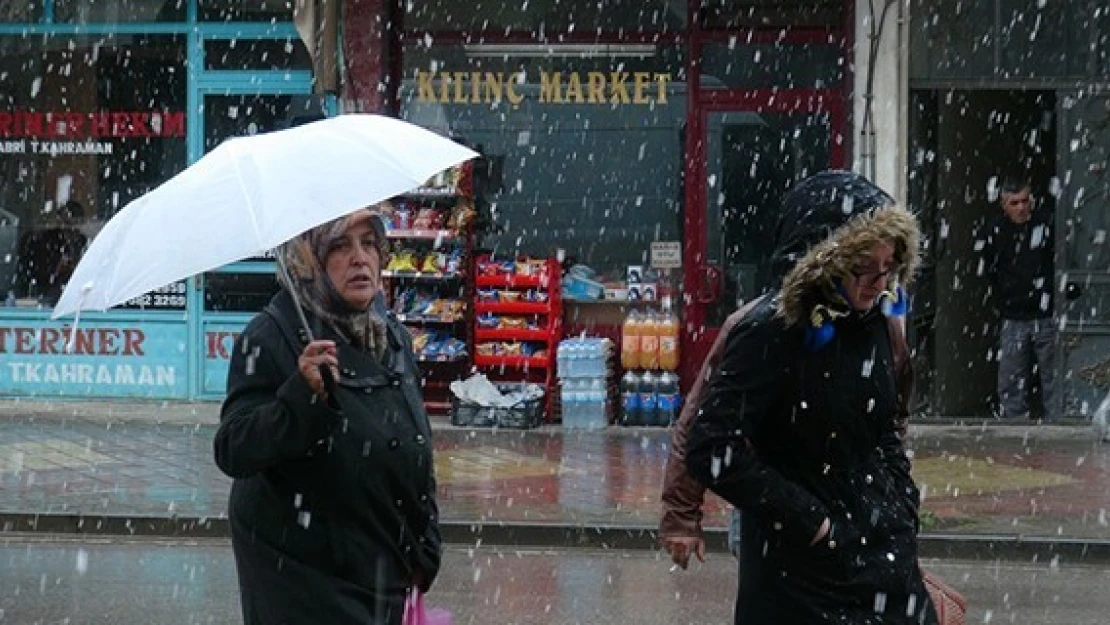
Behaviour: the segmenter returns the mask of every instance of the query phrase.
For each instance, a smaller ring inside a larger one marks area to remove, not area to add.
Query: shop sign
[[[70,325],[41,320],[0,321],[0,393],[39,396],[59,395],[72,396],[178,398],[187,396],[187,327],[185,323],[139,323],[127,325],[116,323],[82,323],[75,332]],[[72,351],[66,351],[72,334]]]
[[[87,112],[59,111],[48,112],[28,111],[0,111],[0,153],[7,154],[62,155],[113,154],[113,145],[110,140],[137,138],[184,138],[186,119],[183,111],[109,111]]]
[[[537,98],[540,103],[564,104],[647,105],[667,103],[667,86],[672,80],[671,74],[645,71],[575,72],[541,71],[538,76],[539,92]],[[437,72],[417,71],[417,102],[449,104],[488,104],[506,101],[515,106],[522,103],[525,96],[517,91],[518,87],[529,82],[526,73],[445,71]]]
[[[681,268],[682,264],[682,252],[680,242],[674,241],[666,242],[652,242],[650,245],[650,266],[657,269],[672,269]]]
[[[231,357],[235,343],[245,326],[245,323],[205,323],[204,328],[203,389],[203,393],[209,395],[223,395],[226,391],[226,381]]]

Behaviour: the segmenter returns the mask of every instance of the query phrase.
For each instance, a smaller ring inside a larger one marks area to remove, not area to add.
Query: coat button
[[[421,494],[419,498],[419,499],[422,503],[426,503],[428,500],[428,495],[426,494]]]
[[[419,445],[423,445],[425,442],[425,437],[421,434],[416,434],[414,438],[414,441]]]
[[[403,501],[400,499],[396,499],[395,502],[396,507],[399,508],[403,507]]]
[[[395,379],[392,384],[395,387],[399,387],[401,384],[401,380],[399,379]]]
[[[396,437],[389,440],[388,446],[390,450],[394,450],[398,449],[400,445],[400,441]]]

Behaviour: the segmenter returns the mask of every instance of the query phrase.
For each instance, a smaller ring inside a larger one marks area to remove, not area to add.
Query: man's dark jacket
[[[1054,240],[1051,215],[1042,210],[1035,210],[1030,220],[1024,224],[1016,224],[1006,215],[1000,215],[988,222],[977,238],[976,245],[982,247],[983,270],[992,283],[995,304],[1002,318],[1025,321],[1048,318],[1053,313],[1054,257]]]

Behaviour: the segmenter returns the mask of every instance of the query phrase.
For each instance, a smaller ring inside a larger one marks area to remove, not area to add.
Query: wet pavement
[[[729,556],[712,553],[706,565],[696,564],[687,572],[671,570],[670,563],[652,551],[536,550],[454,546],[447,549],[441,574],[427,599],[429,606],[452,610],[456,625],[500,623],[565,625],[622,623],[717,624],[731,622],[736,580],[735,561]],[[231,623],[240,621],[234,563],[228,541],[219,539],[180,541],[140,539],[7,535],[0,540],[0,622],[33,625],[142,623],[146,625]],[[969,599],[968,623],[1018,623],[1052,625],[1092,625],[1105,622],[1110,609],[1110,594],[1094,591],[1110,584],[1110,569],[1070,564],[951,560],[926,560],[923,565],[960,589]]]
[[[6,401],[0,407],[0,517],[10,520],[7,530],[27,528],[9,524],[13,515],[57,517],[202,520],[224,518],[230,481],[213,465],[211,448],[218,404]],[[437,419],[435,439],[443,521],[468,524],[529,524],[560,527],[655,528],[659,512],[659,495],[670,436],[664,430],[612,428],[602,433],[566,432],[555,426],[528,431],[457,429]],[[924,493],[924,532],[971,536],[993,535],[1100,540],[1110,539],[1110,445],[1096,442],[1087,427],[992,423],[987,425],[912,425],[911,436],[915,475]],[[727,506],[712,496],[707,505],[706,527],[725,527]]]

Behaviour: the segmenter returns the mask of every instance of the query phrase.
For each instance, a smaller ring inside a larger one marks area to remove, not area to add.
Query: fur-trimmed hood
[[[896,296],[912,280],[918,264],[919,229],[915,217],[902,207],[894,206],[894,199],[863,177],[845,171],[826,171],[810,177],[800,183],[783,197],[783,211],[776,229],[776,249],[773,262],[777,274],[783,277],[776,299],[779,314],[791,325],[810,318],[819,305],[834,313],[848,313],[848,305],[837,291],[837,282],[847,279],[859,257],[869,252],[879,242],[891,242],[895,250],[895,260],[899,267],[897,275],[891,276],[888,290]]]

